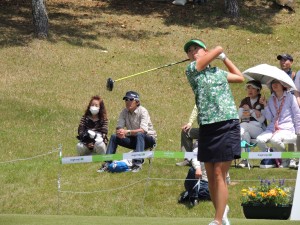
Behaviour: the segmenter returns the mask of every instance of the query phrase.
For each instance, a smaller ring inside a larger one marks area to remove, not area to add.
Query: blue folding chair
[[[257,143],[256,142],[254,143],[248,143],[247,141],[243,140],[241,142],[241,148],[245,149],[245,152],[250,152],[251,148],[250,150],[251,147],[255,147]],[[251,164],[250,164],[248,159],[246,159],[249,171],[251,167]],[[236,166],[236,160],[235,162],[235,168]]]

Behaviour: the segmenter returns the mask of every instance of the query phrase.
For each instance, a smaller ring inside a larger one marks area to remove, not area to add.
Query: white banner
[[[92,162],[92,156],[78,156],[76,157],[66,157],[62,158],[62,164],[69,164],[84,163],[88,163]]]
[[[146,151],[142,152],[137,152],[123,153],[123,159],[131,159],[146,158],[153,158],[153,151]]]
[[[267,159],[281,158],[281,152],[250,152],[249,155],[248,159],[265,159],[269,158]]]

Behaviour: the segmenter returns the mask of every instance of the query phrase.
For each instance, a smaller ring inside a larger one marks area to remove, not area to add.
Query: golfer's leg
[[[205,167],[207,172],[208,180],[208,185],[211,199],[213,203],[215,210],[215,217],[214,219],[218,221],[221,225],[222,223],[222,219],[227,202],[228,198],[228,192],[226,180],[226,176],[228,172],[229,168],[231,164],[231,160],[227,162],[211,163],[205,163]]]
[[[208,186],[210,194],[211,199],[214,207],[216,210],[215,196],[215,192],[214,190],[216,189],[215,186],[214,167],[214,163],[209,162],[205,162],[205,167],[207,174],[208,182]]]
[[[228,189],[227,185],[226,178],[229,168],[231,164],[231,160],[227,162],[221,162],[215,163],[214,168],[215,185],[214,196],[216,207],[215,219],[221,222],[222,222],[222,220],[225,209],[228,199]]]

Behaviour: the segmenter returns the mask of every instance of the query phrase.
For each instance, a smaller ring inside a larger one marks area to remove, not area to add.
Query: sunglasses
[[[136,99],[132,98],[125,98],[125,101],[134,101]]]

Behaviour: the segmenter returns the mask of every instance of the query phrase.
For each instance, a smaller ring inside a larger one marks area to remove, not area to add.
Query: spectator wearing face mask
[[[79,142],[76,147],[79,156],[85,155],[89,155],[93,153],[98,154],[105,154],[106,152],[108,140],[107,136],[108,130],[108,122],[106,109],[103,100],[100,96],[96,95],[91,98],[85,112],[80,121],[78,129],[78,136]]]

